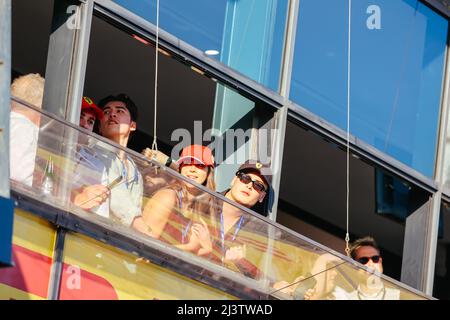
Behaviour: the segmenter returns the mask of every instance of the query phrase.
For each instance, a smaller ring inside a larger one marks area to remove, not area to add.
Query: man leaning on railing
[[[143,179],[134,162],[124,151],[115,149],[108,145],[99,143],[91,149],[93,159],[86,159],[82,165],[88,167],[93,164],[98,168],[90,168],[101,174],[98,182],[90,185],[75,188],[72,193],[72,202],[77,206],[88,211],[104,216],[129,226],[131,225],[135,217],[141,214],[141,206],[143,191]],[[109,96],[100,101],[98,105],[103,111],[104,116],[100,121],[100,134],[126,148],[131,134],[136,130],[137,108],[133,101],[126,94],[120,94],[116,96]]]

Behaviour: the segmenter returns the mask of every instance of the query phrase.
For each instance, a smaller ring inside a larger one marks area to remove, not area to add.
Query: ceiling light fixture
[[[205,53],[206,54],[211,56],[218,55],[219,53],[219,51],[211,49],[210,50],[206,50]]]

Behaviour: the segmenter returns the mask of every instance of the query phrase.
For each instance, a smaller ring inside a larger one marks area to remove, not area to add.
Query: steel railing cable
[[[158,66],[159,44],[159,31],[160,1],[156,0],[156,34],[155,57],[155,63],[154,96],[154,133],[153,131],[154,136],[152,145],[151,150],[152,148],[153,157],[157,157],[156,156],[158,150],[157,141],[157,111],[158,107],[157,103],[158,95]]]
[[[347,68],[347,134],[346,138],[347,142],[346,153],[346,224],[345,247],[345,251],[348,257],[350,254],[350,249],[349,245],[350,241],[349,230],[349,210],[350,188],[350,175],[349,177],[350,169],[350,100],[351,78],[351,16],[352,0],[348,0],[348,41]]]

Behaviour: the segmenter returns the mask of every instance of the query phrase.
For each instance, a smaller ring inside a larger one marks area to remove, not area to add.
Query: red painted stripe
[[[113,286],[106,279],[82,269],[78,269],[78,270],[72,266],[67,264],[63,264],[63,270],[59,300],[118,300],[118,296]],[[78,275],[80,279],[77,279]]]
[[[47,298],[48,286],[49,283],[52,258],[49,257],[23,247],[17,245],[13,245],[12,252],[13,260],[16,266],[9,268],[0,269],[0,283],[4,284],[9,286],[32,294],[43,298]]]

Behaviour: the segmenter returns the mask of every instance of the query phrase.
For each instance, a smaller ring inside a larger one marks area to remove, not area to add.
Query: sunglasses
[[[249,175],[245,174],[242,172],[237,172],[236,175],[243,184],[248,184],[251,182],[254,189],[259,192],[266,192],[266,189],[263,183],[260,182],[252,179]]]
[[[374,261],[373,262],[373,263],[377,263],[379,262],[381,257],[378,255],[374,255],[376,256],[368,257],[362,257],[357,259],[358,262],[364,265],[366,265],[369,261],[370,260]]]

